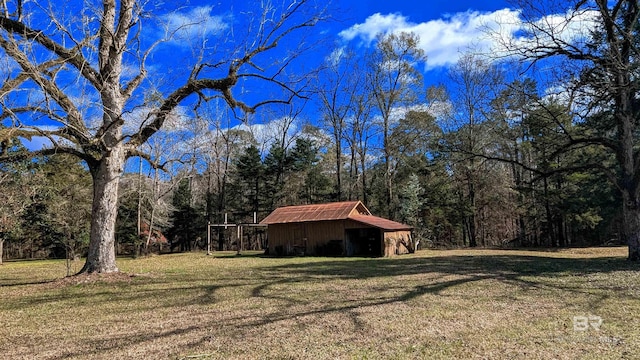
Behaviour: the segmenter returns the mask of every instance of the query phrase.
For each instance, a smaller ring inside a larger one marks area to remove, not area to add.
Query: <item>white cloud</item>
[[[345,47],[339,47],[335,49],[325,58],[325,62],[331,66],[336,66],[342,61],[345,56]]]
[[[299,131],[298,120],[287,117],[282,117],[270,121],[266,123],[256,124],[241,123],[231,129],[243,130],[252,134],[262,152],[266,153],[275,142],[280,142],[284,136],[285,145],[289,146],[294,142]]]
[[[448,66],[456,63],[463,52],[470,49],[489,54],[507,54],[501,45],[506,41],[512,43],[517,42],[523,45],[531,45],[531,40],[521,36],[528,30],[522,19],[520,10],[503,9],[492,12],[469,11],[446,16],[442,18],[419,23],[411,22],[408,17],[398,14],[389,14],[385,15],[377,13],[367,18],[364,23],[356,24],[338,34],[345,41],[361,40],[365,46],[369,46],[380,33],[384,34],[404,32],[412,32],[418,35],[420,39],[420,46],[425,52],[427,56],[427,69]],[[588,11],[580,14],[554,14],[540,19],[534,24],[551,30],[557,38],[573,41],[584,36],[585,30],[592,29],[597,21],[597,14]],[[543,38],[538,41],[549,41]]]
[[[568,44],[580,47],[582,42],[591,36],[591,31],[601,23],[600,19],[600,15],[596,10],[574,11],[570,10],[565,14],[555,14],[547,16],[531,23],[522,25],[521,30],[524,31],[524,35],[517,37],[512,35],[509,42],[510,48],[527,49],[533,49],[528,52],[518,51],[530,56],[542,53],[548,50],[537,50],[559,45]],[[529,36],[534,32],[537,36]],[[507,39],[504,35],[502,39]]]
[[[123,130],[125,134],[132,135],[155,120],[154,112],[158,109],[154,107],[142,106],[122,115],[125,121]],[[166,118],[160,131],[168,133],[188,132],[192,130],[193,117],[188,114],[188,108],[181,106],[177,106]],[[101,125],[102,119],[95,117],[90,122],[90,128],[95,130]]]
[[[220,34],[225,30],[229,28],[229,19],[221,15],[212,15],[213,6],[202,6],[195,7],[186,12],[173,12],[160,17],[164,26],[166,34],[171,38],[173,44],[181,44],[187,46],[193,41],[201,40],[208,36]]]
[[[358,37],[369,43],[373,41],[380,32],[384,34],[401,31],[401,29],[410,27],[415,25],[407,22],[407,18],[399,14],[393,14],[383,15],[377,12],[376,14],[369,16],[364,23],[355,25],[348,29],[342,31],[338,34],[346,40],[352,40]]]
[[[339,36],[348,41],[358,38],[364,41],[367,45],[371,43],[379,33],[384,34],[402,32],[412,32],[418,35],[420,39],[420,46],[427,55],[427,69],[451,65],[457,61],[461,53],[472,47],[487,50],[495,45],[492,41],[483,31],[488,28],[501,30],[511,34],[520,29],[520,24],[518,20],[519,12],[507,8],[490,13],[470,12],[458,13],[448,17],[420,23],[410,22],[408,18],[399,14],[391,14],[387,15],[375,14],[369,17],[364,23],[355,25],[348,29],[341,32]]]
[[[44,136],[33,136],[29,138],[21,137],[20,136],[20,140],[25,148],[30,151],[38,151],[44,149],[53,148],[53,142],[48,137]],[[60,130],[61,126],[51,125],[42,125],[38,126],[29,127],[26,129],[33,130],[38,130],[43,132],[47,132]],[[65,140],[57,136],[53,136],[54,141],[67,146],[72,146],[72,144]]]

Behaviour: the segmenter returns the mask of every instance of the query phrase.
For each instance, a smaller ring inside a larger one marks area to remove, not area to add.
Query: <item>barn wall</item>
[[[329,221],[281,224],[273,224],[268,226],[268,233],[269,253],[273,255],[324,255],[334,250],[327,247],[332,240],[341,241],[345,247],[345,230],[350,229],[370,228],[362,223],[350,220],[337,220]],[[387,231],[382,234],[382,255],[387,257],[396,255],[409,253],[407,246],[410,242],[410,231]]]
[[[344,242],[345,233],[344,220],[339,220],[337,221],[331,221],[313,222],[305,223],[306,227],[306,232],[308,244],[307,249],[308,253],[313,255],[319,252],[324,252],[322,248],[319,248],[326,246],[329,242],[334,240],[336,241]]]
[[[268,240],[268,246],[270,254],[277,254],[276,249],[279,247],[283,247],[293,243],[293,235],[292,228],[290,224],[272,224],[268,226],[267,232]]]
[[[333,240],[337,240],[344,241],[345,231],[344,220],[328,221],[298,223],[278,224],[268,225],[269,254],[282,254],[315,255],[318,249]]]
[[[410,242],[410,231],[389,231],[384,233],[384,256],[388,257],[400,254],[405,254],[409,253],[408,245]]]

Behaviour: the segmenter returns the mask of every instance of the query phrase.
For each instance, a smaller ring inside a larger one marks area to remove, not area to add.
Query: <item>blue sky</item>
[[[423,67],[426,85],[435,85],[441,80],[438,76],[456,62],[462,53],[472,47],[478,52],[494,52],[497,45],[486,33],[485,28],[499,29],[506,38],[514,38],[522,29],[519,11],[506,1],[445,1],[377,0],[373,1],[351,0],[340,0],[331,4],[334,21],[320,23],[310,31],[304,41],[311,44],[316,36],[322,36],[329,46],[309,51],[303,60],[311,64],[318,63],[328,56],[332,47],[336,48],[348,44],[356,44],[364,48],[371,46],[377,34],[403,31],[416,33],[421,39],[420,46],[427,54],[427,62]],[[165,94],[177,85],[181,84],[201,55],[210,63],[229,58],[224,49],[257,30],[247,25],[246,18],[257,13],[260,1],[240,1],[224,0],[215,3],[197,0],[179,3],[172,1],[147,4],[155,16],[142,19],[145,25],[139,29],[144,39],[142,46],[147,46],[161,38],[167,40],[153,50],[146,62],[149,75],[147,89],[155,88]],[[265,88],[238,85],[234,92],[240,98],[250,99],[265,95]],[[286,46],[280,46],[260,60],[260,66],[267,66],[286,57]],[[131,113],[144,118],[144,109],[132,103]],[[132,66],[125,71],[124,78],[135,76],[138,66]],[[254,124],[269,121],[275,117],[272,113],[256,120]],[[208,69],[210,76],[224,75],[224,66],[222,70]],[[285,45],[294,45],[302,40],[295,35]],[[89,105],[93,103],[82,91],[78,91]],[[554,23],[554,14],[549,14],[548,23]],[[313,122],[314,114],[306,114],[307,120]],[[137,94],[141,101],[145,95],[144,91]],[[37,141],[30,147],[37,148]],[[201,54],[203,45],[207,50]],[[556,18],[562,19],[562,14]]]
[[[427,70],[431,70],[446,67],[455,62],[459,54],[471,46],[489,46],[482,28],[500,23],[515,22],[519,12],[506,1],[497,0],[487,1],[446,1],[376,0],[372,1],[352,0],[340,0],[331,3],[333,21],[321,23],[314,29],[329,41],[370,43],[377,34],[398,31],[411,31],[417,33],[422,39],[422,46],[428,57]],[[227,34],[242,21],[239,14],[259,5],[259,1],[250,1],[228,7],[223,3],[212,4],[206,1],[197,1],[173,10],[169,4],[163,5],[168,14],[161,16],[168,28],[175,28],[191,21],[199,24],[185,28],[183,38],[179,34],[169,45],[185,47],[185,38],[216,37]]]
[[[478,1],[460,0],[443,0],[421,1],[402,0],[390,1],[379,0],[363,1],[353,1],[341,1],[340,4],[345,4],[345,8],[353,9],[361,17],[360,21],[372,14],[377,13],[385,14],[398,12],[407,15],[415,16],[415,21],[426,21],[440,18],[447,14],[451,14],[469,11],[493,11],[504,8],[511,7],[507,1],[493,0]]]
[[[364,48],[373,45],[372,41],[378,33],[409,31],[417,33],[422,40],[421,45],[429,59],[424,67],[427,86],[439,82],[438,75],[456,62],[461,53],[472,46],[488,49],[491,45],[481,27],[505,21],[512,21],[519,14],[505,1],[418,1],[404,0],[346,1],[342,0],[332,3],[332,20],[318,24],[310,32],[326,39],[325,46],[314,49],[304,56],[306,62],[315,64],[327,57],[332,49],[349,44],[355,44]],[[174,61],[180,56],[183,64],[193,61],[194,51],[206,37],[208,45],[213,41],[228,41],[228,34],[240,38],[242,34],[237,29],[245,30],[241,23],[244,14],[249,13],[259,2],[246,2],[228,7],[223,3],[213,3],[201,1],[173,9],[169,3],[163,5],[166,14],[160,16],[160,22],[165,24],[166,31],[181,27],[172,40],[163,45],[149,60],[160,62],[154,66],[161,67],[164,61]],[[278,114],[259,113],[252,119],[249,127],[236,121],[232,124],[253,132],[259,143],[267,143],[265,139],[273,136],[274,128],[268,129],[264,123],[278,123]],[[262,90],[248,87],[233,90],[240,98],[251,98],[256,95],[263,95]],[[305,113],[303,121],[317,122],[319,115],[312,110]],[[288,128],[292,136],[299,130],[298,123]],[[282,56],[283,48],[274,50],[271,56]],[[294,42],[299,40],[295,35],[290,40]],[[167,74],[177,70],[167,68]],[[263,151],[268,150],[268,145],[263,145]],[[193,23],[198,26],[183,26]],[[315,109],[312,104],[306,109]]]
[[[462,53],[470,49],[482,53],[497,53],[499,47],[495,39],[489,35],[487,29],[497,32],[505,39],[516,39],[523,29],[520,11],[509,2],[500,0],[486,1],[414,1],[406,0],[384,1],[340,0],[330,4],[332,11],[332,21],[320,23],[313,28],[305,41],[312,42],[314,36],[323,37],[326,46],[308,51],[305,60],[311,68],[327,57],[332,49],[349,44],[358,46],[365,50],[372,45],[378,33],[413,32],[421,38],[420,46],[428,57],[423,69],[427,86],[438,84],[444,71],[456,63]],[[166,14],[160,16],[160,21],[164,23],[169,31],[192,21],[197,26],[187,26],[175,34],[172,40],[164,44],[150,57],[151,61],[163,62],[168,57],[173,60],[182,55],[184,64],[194,61],[195,49],[202,43],[202,39],[207,39],[207,46],[217,41],[222,42],[228,41],[228,35],[238,39],[246,27],[243,19],[247,13],[256,12],[259,1],[251,1],[227,6],[224,2],[214,4],[197,1],[174,9],[168,3],[162,6]],[[286,52],[285,46],[281,46],[268,54],[274,62]],[[246,86],[243,90],[243,96],[250,98],[253,92],[262,92],[261,88]],[[551,14],[546,20],[550,24],[563,19],[563,14]],[[289,37],[290,44],[298,41],[297,35]],[[167,75],[177,70],[169,68]],[[261,65],[270,63],[265,60]]]
[[[364,46],[370,45],[377,34],[400,31],[411,31],[419,35],[428,58],[425,70],[441,70],[455,63],[460,53],[472,46],[485,50],[492,46],[482,28],[500,23],[512,22],[516,28],[518,12],[505,1],[498,0],[488,1],[417,1],[405,0],[385,1],[340,0],[331,3],[333,21],[320,23],[312,30],[323,36],[327,42],[338,46],[347,42],[358,43]],[[207,37],[210,41],[223,41],[227,39],[226,35],[233,33],[234,38],[238,36],[238,25],[242,28],[242,15],[259,5],[259,1],[250,1],[228,6],[223,3],[212,3],[204,1],[197,1],[174,9],[166,2],[161,9],[168,12],[160,17],[169,31],[190,22],[198,25],[185,27],[169,42],[164,45],[150,59],[154,61],[163,61],[168,54],[175,60],[181,50],[184,56],[193,57],[193,52],[188,50],[188,43]],[[324,57],[316,51],[312,51],[309,55],[316,60]],[[296,40],[295,36],[289,40]]]

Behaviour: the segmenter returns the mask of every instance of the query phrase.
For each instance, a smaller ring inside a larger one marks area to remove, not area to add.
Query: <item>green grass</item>
[[[576,359],[640,359],[640,266],[626,262],[624,248],[594,248],[557,251],[512,251],[482,250],[422,251],[417,254],[388,258],[267,258],[254,254],[216,253],[214,257],[198,253],[166,255],[137,259],[118,259],[121,275],[62,278],[66,272],[64,261],[9,262],[0,267],[0,354],[7,359],[424,359]],[[601,316],[600,330],[574,331],[573,316]]]

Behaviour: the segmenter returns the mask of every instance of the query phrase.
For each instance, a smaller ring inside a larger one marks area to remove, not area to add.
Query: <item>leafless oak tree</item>
[[[154,4],[131,0],[104,0],[100,3],[84,2],[80,4],[50,3],[44,1],[24,2],[20,0],[8,0],[0,2],[0,50],[13,61],[0,83],[1,120],[10,126],[0,132],[0,141],[18,137],[45,137],[53,146],[31,153],[43,155],[58,153],[74,154],[86,161],[92,175],[94,187],[89,251],[87,260],[81,272],[117,272],[114,247],[114,237],[119,183],[127,159],[137,156],[152,160],[141,148],[183,104],[221,97],[232,108],[248,114],[266,104],[287,103],[300,96],[299,88],[304,85],[285,71],[307,45],[288,40],[324,19],[323,11],[308,0],[285,1],[280,8],[268,1],[262,3],[262,8],[243,14],[252,17],[252,21],[227,33],[227,42],[234,47],[231,52],[220,52],[221,46],[204,46],[185,78],[176,81],[177,85],[157,89],[161,96],[141,123],[133,127],[128,113],[147,105],[140,94],[154,85],[151,59],[159,41],[145,38],[154,10],[146,8]],[[277,98],[268,95],[251,103],[241,100],[233,90],[239,85],[257,87],[262,83],[279,89]],[[281,58],[268,57],[282,42],[293,48]],[[174,63],[174,70],[183,67],[180,63]],[[0,159],[5,159],[10,155],[2,154]],[[52,123],[56,126],[41,126]]]

